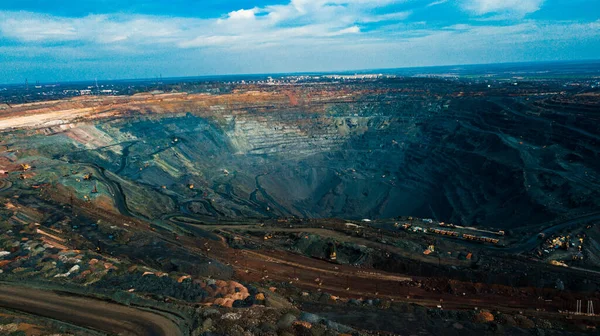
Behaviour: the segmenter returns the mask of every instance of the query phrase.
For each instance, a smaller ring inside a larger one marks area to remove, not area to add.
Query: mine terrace
[[[128,319],[131,335],[153,330],[159,335],[218,333],[232,335],[246,331],[268,335],[289,332],[324,335],[351,334],[439,334],[444,329],[472,335],[485,331],[516,334],[542,329],[550,333],[594,334],[600,324],[598,316],[576,308],[579,299],[600,309],[600,138],[600,95],[597,78],[459,78],[423,74],[410,77],[378,74],[370,75],[293,75],[211,81],[179,80],[23,86],[6,87],[0,93],[0,281],[1,328],[75,331],[73,324],[92,332],[116,333],[120,327],[78,314],[52,315],[41,306],[23,304],[36,294],[54,306],[68,305],[76,312],[87,305],[97,313],[113,311],[108,320]],[[19,321],[11,309],[38,316]]]

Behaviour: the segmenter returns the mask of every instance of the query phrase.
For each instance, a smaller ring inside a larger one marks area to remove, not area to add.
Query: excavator
[[[333,262],[337,262],[337,248],[335,243],[330,243],[329,246],[329,261]]]

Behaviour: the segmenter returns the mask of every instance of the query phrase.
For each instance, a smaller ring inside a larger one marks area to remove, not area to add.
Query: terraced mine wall
[[[37,129],[39,140],[36,155],[47,156],[72,164],[90,164],[106,169],[107,175],[122,186],[125,202],[132,213],[151,219],[169,219],[179,216],[204,220],[243,218],[303,217],[312,218],[390,218],[401,215],[431,218],[459,224],[507,229],[544,223],[597,211],[600,198],[598,173],[600,165],[598,97],[525,95],[505,98],[482,94],[479,87],[456,87],[438,83],[444,93],[425,94],[419,90],[393,87],[378,92],[359,87],[313,92],[307,89],[297,89],[293,92],[247,92],[229,96],[206,96],[170,95],[163,98],[115,98],[113,105],[103,104],[103,111],[89,107],[89,102],[77,103],[87,111],[95,109],[99,119]],[[468,89],[476,92],[455,92]]]

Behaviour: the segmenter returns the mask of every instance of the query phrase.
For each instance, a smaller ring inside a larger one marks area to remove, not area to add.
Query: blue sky
[[[44,82],[94,79],[142,78],[223,74],[322,71],[438,65],[530,61],[600,59],[600,1],[596,0],[259,0],[154,0],[0,0],[0,83],[15,83],[39,80]]]

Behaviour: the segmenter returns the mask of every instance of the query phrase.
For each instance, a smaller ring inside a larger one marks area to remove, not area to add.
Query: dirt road
[[[160,315],[116,304],[109,303],[95,299],[66,295],[62,295],[52,292],[9,285],[1,283],[0,288],[0,307],[6,308],[61,321],[78,326],[111,334],[143,336],[174,336],[183,335],[179,327],[172,321]]]
[[[389,244],[385,244],[364,238],[351,236],[335,230],[327,228],[301,227],[290,228],[253,225],[204,225],[188,224],[207,230],[216,230],[239,231],[253,232],[292,233],[308,233],[318,235],[322,237],[331,238],[341,242],[350,243],[367,246],[379,250],[391,252],[406,258],[423,262],[434,264],[438,264],[438,260],[434,258],[426,257]],[[447,259],[443,262],[448,265],[464,266],[463,262],[456,259]]]

